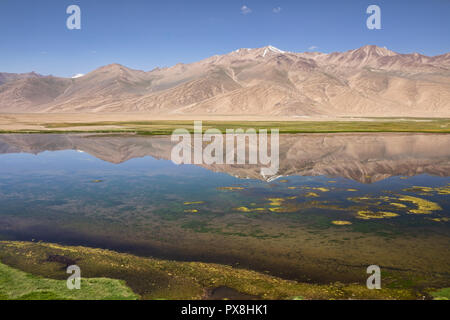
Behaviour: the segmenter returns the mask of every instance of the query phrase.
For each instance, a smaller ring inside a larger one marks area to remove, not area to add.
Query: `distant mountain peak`
[[[116,63],[111,63],[113,64],[106,65],[100,68],[101,69],[128,69],[128,68],[120,64]]]
[[[117,76],[129,74],[134,73],[145,73],[144,71],[136,70],[127,67],[117,63],[111,63],[113,64],[106,65],[96,69],[86,75],[85,76],[93,74],[104,73]]]
[[[269,53],[283,54],[286,52],[282,50],[275,47],[271,45],[269,45],[261,49],[264,49],[262,55],[264,57]]]
[[[397,55],[397,53],[388,49],[385,47],[381,47],[374,45],[367,45],[358,49],[352,50],[351,51],[351,52],[358,53],[363,53],[369,56],[380,56],[378,57],[385,56],[393,56]]]
[[[284,53],[286,52],[282,50],[275,47],[271,45],[268,45],[266,48],[271,51],[277,53]]]
[[[42,77],[42,75],[38,73],[37,73],[34,71],[31,72],[27,74],[25,72],[25,75],[28,75],[36,77]]]

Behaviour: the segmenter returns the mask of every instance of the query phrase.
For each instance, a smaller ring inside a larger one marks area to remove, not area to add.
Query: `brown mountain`
[[[28,77],[20,78],[17,80],[7,82],[0,86],[0,112],[37,112],[42,111],[45,105],[52,102],[63,93],[65,89],[69,87],[71,79],[57,78],[50,76],[46,76],[44,77]]]
[[[4,73],[0,72],[0,85],[1,85],[7,82],[15,81],[20,79],[31,78],[35,78],[42,77],[42,76],[34,72],[18,74],[14,73]]]
[[[315,52],[297,53],[283,51],[271,46],[254,49],[240,49],[224,55],[214,56],[192,64],[178,64],[169,68],[155,69],[148,72],[130,69],[117,64],[102,67],[76,79],[69,79],[50,77],[9,78],[2,82],[0,73],[0,112],[144,112],[170,116],[174,114],[205,115],[209,114],[220,115],[315,116],[337,117],[342,116],[403,116],[450,117],[450,53],[432,57],[417,54],[402,54],[375,46],[366,46],[354,50],[327,54]]]

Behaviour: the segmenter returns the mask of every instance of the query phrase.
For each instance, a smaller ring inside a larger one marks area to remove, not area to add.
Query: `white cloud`
[[[253,11],[250,8],[245,5],[243,5],[240,10],[241,10],[241,14],[245,14],[244,15],[251,13]]]
[[[314,46],[311,46],[307,49],[310,50],[315,50],[319,48],[319,47],[312,45]]]
[[[277,14],[281,12],[282,8],[281,7],[277,7],[272,9],[273,13]]]

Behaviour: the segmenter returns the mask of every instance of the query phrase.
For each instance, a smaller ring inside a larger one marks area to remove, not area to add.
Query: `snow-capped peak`
[[[72,75],[72,79],[73,79],[79,78],[85,75],[83,74],[77,74],[73,76]]]
[[[279,49],[273,46],[269,45],[267,48],[273,52],[278,53],[285,53],[285,51]]]
[[[279,49],[273,46],[270,45],[266,47],[265,46],[264,51],[262,57],[265,57],[266,55],[269,51],[275,53],[282,54],[286,52],[284,51]]]

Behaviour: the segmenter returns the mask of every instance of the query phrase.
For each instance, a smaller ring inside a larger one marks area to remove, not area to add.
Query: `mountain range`
[[[185,64],[180,63],[174,66],[146,71],[134,70],[118,64],[104,66],[84,75],[68,78],[40,75],[33,72],[24,74],[0,73],[0,113],[101,113],[142,112],[158,115],[221,115],[236,116],[243,115],[305,117],[383,116],[450,117],[450,53],[431,57],[416,53],[401,54],[371,44],[354,50],[330,53],[308,52],[299,53],[283,51],[272,46],[253,49],[239,49],[227,54],[213,56],[195,63]]]

